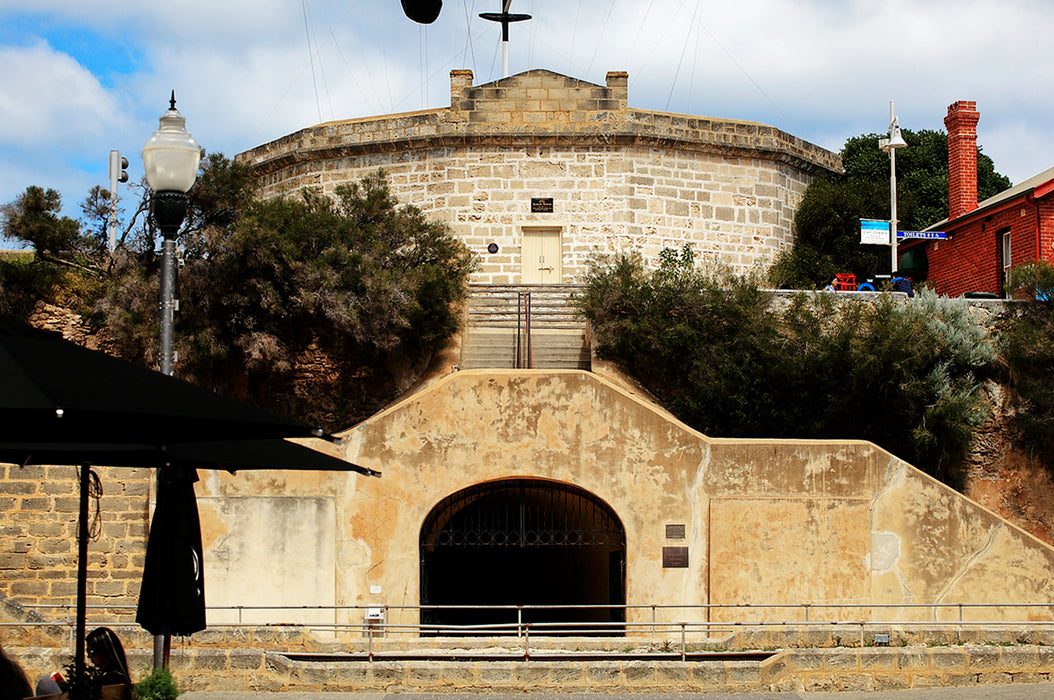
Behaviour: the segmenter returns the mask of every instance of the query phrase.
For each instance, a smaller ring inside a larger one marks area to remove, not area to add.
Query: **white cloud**
[[[513,11],[533,14],[534,20],[510,26],[510,72],[544,68],[601,84],[608,70],[628,71],[630,106],[764,122],[836,151],[851,136],[886,129],[889,99],[894,99],[903,128],[941,130],[947,105],[962,98],[978,101],[980,143],[999,169],[1019,181],[1054,164],[1054,144],[1048,135],[1054,96],[1046,87],[1054,79],[1053,4],[1039,0],[930,0],[924,4],[907,0],[765,0],[731,3],[701,0],[513,0]],[[476,18],[479,12],[498,9],[495,0],[446,0],[438,22],[424,27],[405,19],[396,0],[186,0],[179,3],[75,2],[71,0],[0,0],[0,22],[9,14],[39,19],[42,38],[51,26],[82,27],[110,42],[119,41],[136,59],[106,75],[91,75],[78,48],[26,39],[21,47],[0,46],[0,119],[8,136],[0,136],[0,200],[9,201],[14,174],[33,170],[36,185],[105,177],[105,154],[111,147],[130,152],[134,170],[142,143],[154,129],[173,88],[191,132],[207,149],[230,155],[323,121],[447,106],[450,69],[470,68],[479,84],[501,77],[500,26]],[[45,166],[14,162],[30,152],[52,159]]]
[[[44,42],[37,42],[27,47],[0,47],[0,122],[5,126],[0,132],[0,145],[28,150],[38,149],[76,151],[84,141],[98,138],[107,131],[108,126],[121,121],[116,102],[92,74],[69,56],[52,48]]]

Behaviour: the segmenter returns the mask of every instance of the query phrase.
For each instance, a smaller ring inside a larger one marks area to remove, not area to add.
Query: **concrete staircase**
[[[496,368],[591,369],[591,351],[588,322],[578,314],[572,298],[580,287],[576,285],[471,285],[460,366],[464,369]]]

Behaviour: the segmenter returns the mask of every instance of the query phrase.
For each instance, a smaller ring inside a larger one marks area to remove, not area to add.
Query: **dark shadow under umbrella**
[[[120,467],[177,466],[187,467],[254,468],[247,454],[253,443],[269,443],[276,455],[286,454],[292,465],[276,466],[274,457],[263,468],[298,468],[294,452],[307,463],[321,455],[341,464],[341,469],[372,472],[279,438],[321,436],[323,432],[308,425],[205,390],[182,381],[76,345],[53,332],[42,331],[9,319],[0,318],[0,461],[18,464],[60,464],[81,465],[78,533],[77,637],[74,664],[78,677],[83,677],[85,626],[88,523],[88,495],[92,464]]]

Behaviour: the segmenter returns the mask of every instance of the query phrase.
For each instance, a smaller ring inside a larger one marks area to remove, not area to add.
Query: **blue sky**
[[[172,3],[134,3],[105,0],[0,0],[0,205],[12,201],[30,184],[60,190],[66,213],[73,216],[92,185],[108,186],[107,155],[115,147],[128,156],[133,180],[142,176],[141,146],[155,129],[173,88],[190,132],[206,150],[232,155],[318,122],[448,106],[450,69],[470,68],[478,84],[501,78],[500,28],[476,15],[500,9],[501,0],[446,0],[438,22],[425,26],[406,19],[397,0],[184,0]],[[629,72],[629,100],[632,107],[763,122],[835,151],[851,136],[885,131],[891,98],[904,129],[942,129],[947,106],[958,99],[976,100],[980,114],[979,143],[1001,171],[1017,183],[1054,165],[1054,40],[1054,4],[1043,0],[882,0],[761,0],[733,3],[721,0],[513,0],[512,10],[535,18],[511,27],[509,72],[543,68],[600,84],[611,69]]]

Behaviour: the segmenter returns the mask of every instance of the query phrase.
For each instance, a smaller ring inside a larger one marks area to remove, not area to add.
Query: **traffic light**
[[[128,181],[129,177],[126,169],[129,164],[128,159],[120,154],[119,150],[111,150],[109,156],[109,173],[112,191],[116,189],[116,183],[123,183]]]

